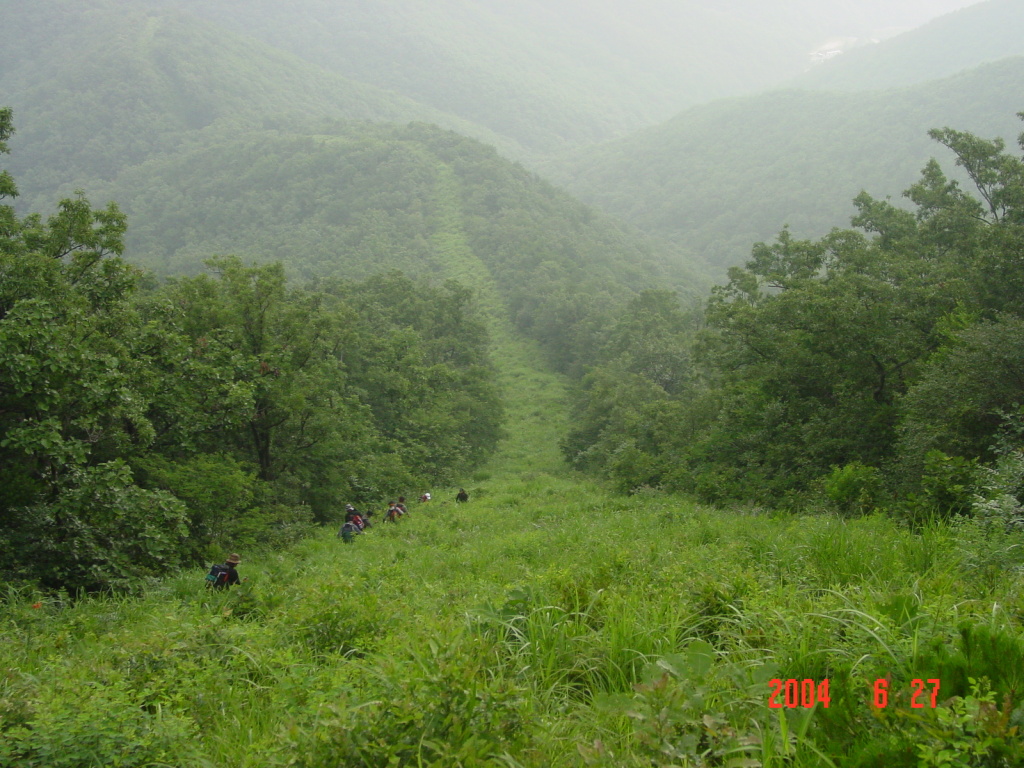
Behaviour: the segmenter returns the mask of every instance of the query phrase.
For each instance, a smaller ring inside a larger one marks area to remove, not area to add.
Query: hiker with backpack
[[[351,543],[355,535],[359,534],[362,532],[354,522],[349,521],[344,523],[339,531],[338,535],[346,544]]]
[[[367,512],[365,516],[361,514],[355,509],[353,505],[349,504],[346,507],[345,523],[353,523],[357,528],[359,532],[362,532],[365,528],[369,526],[368,518],[372,513]]]
[[[240,583],[241,580],[236,567],[241,564],[240,555],[232,553],[226,560],[224,564],[216,564],[212,566],[206,578],[208,588],[219,589],[224,589],[233,585]]]
[[[455,499],[457,503],[463,503],[468,502],[469,497],[467,492],[461,487]]]

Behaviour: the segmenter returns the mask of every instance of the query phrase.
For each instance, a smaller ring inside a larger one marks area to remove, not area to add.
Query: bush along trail
[[[492,464],[463,481],[470,502],[455,504],[456,489],[433,488],[430,503],[409,502],[409,514],[394,525],[376,525],[345,546],[332,525],[286,550],[242,553],[244,583],[225,591],[206,590],[200,569],[171,576],[138,595],[79,599],[9,588],[0,606],[0,764],[3,768],[113,766],[333,767],[340,766],[1015,766],[1024,764],[1019,733],[1024,667],[1019,538],[972,521],[907,529],[884,517],[774,516],[754,510],[711,510],[655,493],[621,497],[559,468],[555,444],[564,392],[559,378],[526,366],[530,348],[501,340],[512,429]]]

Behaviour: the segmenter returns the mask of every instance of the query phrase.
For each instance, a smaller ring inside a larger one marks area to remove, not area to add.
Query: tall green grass
[[[205,591],[201,572],[174,575],[136,595],[74,599],[9,587],[0,602],[0,766],[309,766],[863,766],[936,764],[945,749],[951,765],[1020,765],[1019,739],[1023,604],[1020,572],[1007,567],[1001,579],[981,578],[961,529],[936,525],[913,533],[880,515],[848,521],[826,516],[776,516],[741,510],[713,510],[653,493],[624,498],[560,469],[554,441],[562,429],[563,382],[528,367],[536,352],[523,343],[499,337],[512,425],[501,455],[465,482],[471,502],[456,506],[453,489],[433,489],[435,501],[415,505],[397,525],[378,525],[346,546],[329,529],[282,552],[246,553],[243,585],[223,594]],[[833,703],[811,709],[769,709],[769,679],[830,680]],[[942,678],[938,708],[911,709],[912,679]],[[872,704],[877,679],[888,680],[889,707],[877,711]]]

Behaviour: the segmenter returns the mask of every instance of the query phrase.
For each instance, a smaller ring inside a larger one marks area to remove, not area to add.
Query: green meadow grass
[[[175,766],[334,768],[338,766],[669,766],[1022,765],[1016,728],[1024,676],[1020,571],[1007,568],[999,579],[978,577],[962,530],[938,524],[913,533],[881,515],[845,520],[825,515],[777,516],[754,510],[715,510],[654,493],[622,498],[560,467],[556,442],[564,427],[565,387],[558,377],[530,368],[535,350],[506,338],[498,343],[510,413],[509,437],[495,461],[464,481],[471,502],[456,506],[453,489],[439,489],[396,525],[379,524],[346,546],[329,529],[284,551],[245,554],[243,585],[223,595],[205,591],[201,572],[175,574],[136,595],[72,599],[11,588],[0,603],[0,767]],[[770,680],[827,680],[830,706],[769,708]],[[942,679],[936,707],[912,708],[912,680]],[[887,708],[873,707],[878,679],[887,680]]]

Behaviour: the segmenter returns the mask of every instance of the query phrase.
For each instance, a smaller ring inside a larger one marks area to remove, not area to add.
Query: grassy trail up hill
[[[9,589],[0,612],[0,768],[126,766],[251,768],[369,766],[819,766],[918,765],[920,750],[950,748],[968,765],[1021,766],[1019,756],[986,763],[967,750],[1020,745],[1011,730],[1024,680],[1024,591],[1005,539],[966,525],[907,531],[881,516],[845,521],[825,516],[785,517],[701,509],[680,499],[655,496],[617,497],[561,468],[556,444],[565,424],[565,382],[535,365],[540,356],[498,320],[491,326],[508,402],[508,437],[492,462],[465,482],[471,502],[456,506],[451,489],[433,489],[435,501],[416,505],[398,525],[378,525],[346,546],[327,529],[285,552],[243,553],[245,584],[223,595],[206,592],[200,571],[175,575],[134,597],[65,598]],[[453,217],[434,236],[486,304],[495,298],[487,275],[466,246]],[[814,697],[830,679],[830,707],[769,709],[770,679],[812,680]],[[936,708],[911,709],[913,679],[941,679]],[[875,680],[890,679],[887,708],[872,707]],[[948,697],[971,693],[968,676],[988,679],[965,704]],[[999,693],[984,705],[987,684]]]
[[[538,362],[544,358],[538,346],[516,333],[504,309],[496,282],[487,267],[470,246],[460,211],[458,182],[449,165],[437,163],[433,205],[436,209],[436,225],[431,244],[439,262],[445,265],[448,277],[473,290],[476,302],[486,318],[492,342],[492,356],[499,368],[501,385],[509,411],[507,435],[497,455],[481,475],[505,477],[530,472],[544,472],[550,475],[564,474],[564,470],[557,443],[566,430],[567,391],[564,378],[549,371]]]

